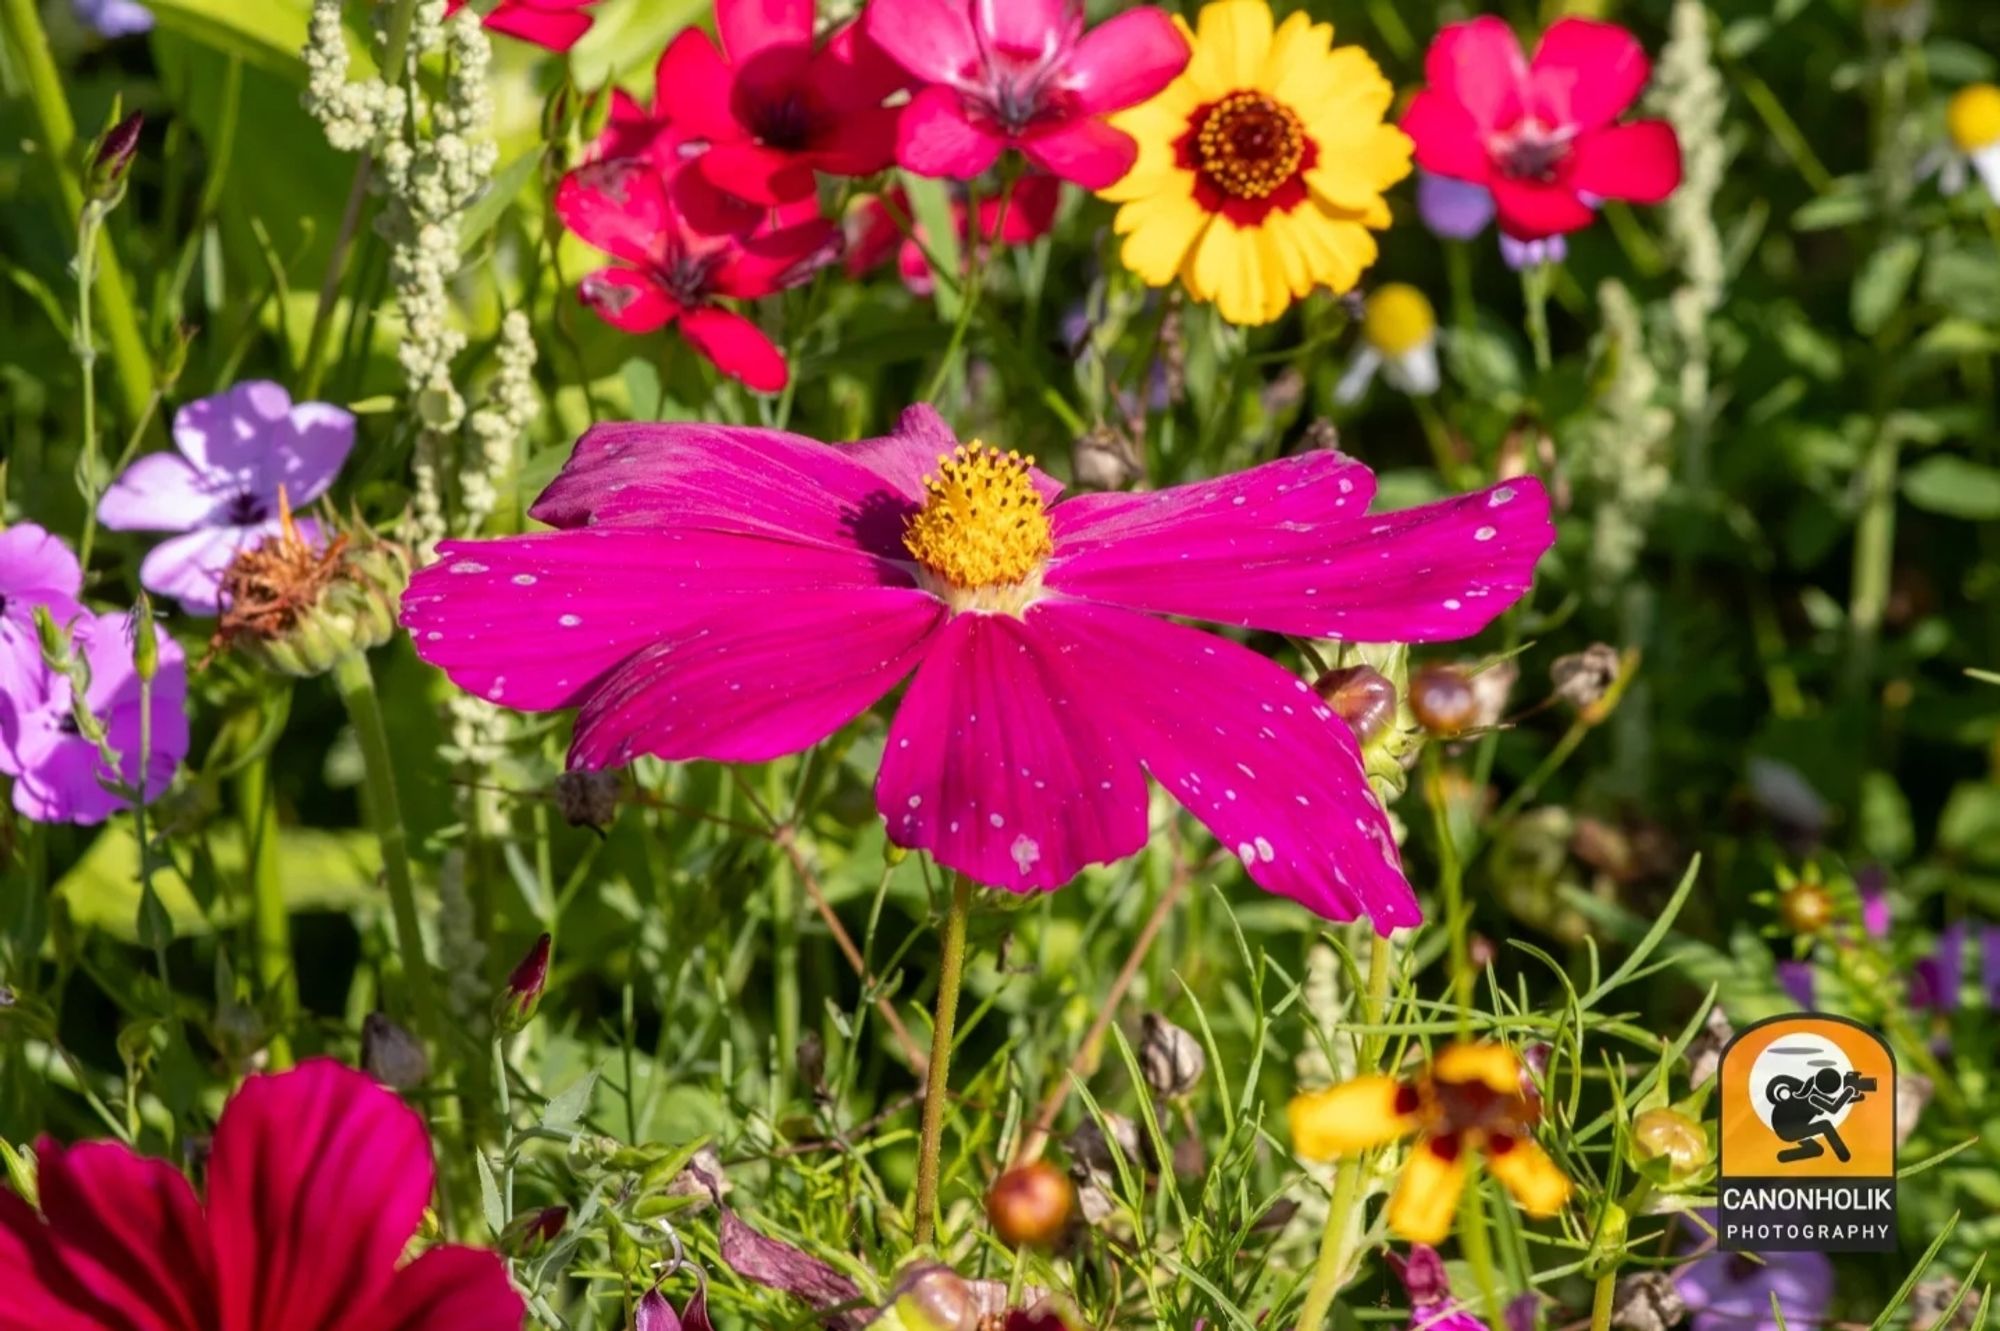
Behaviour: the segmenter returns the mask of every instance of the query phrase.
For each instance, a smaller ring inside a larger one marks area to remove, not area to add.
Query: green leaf
[[[550,1099],[542,1115],[541,1126],[556,1131],[567,1131],[577,1125],[588,1110],[598,1073],[595,1068]]]
[[[1859,821],[1862,842],[1872,856],[1892,864],[1905,860],[1914,850],[1914,831],[1908,801],[1893,777],[1886,772],[1874,771],[1865,775],[1862,782]]]
[[[491,1169],[483,1151],[474,1154],[480,1188],[483,1216],[491,1234],[496,1240],[500,1237],[506,1223],[505,1207]]]
[[[1863,222],[1874,214],[1873,196],[1866,191],[1865,182],[1855,179],[1837,182],[1833,190],[1801,206],[1792,216],[1792,225],[1795,230],[1806,232],[1834,229]]]
[[[540,164],[542,153],[538,147],[524,151],[500,168],[486,189],[465,212],[460,221],[459,251],[462,256],[469,254],[517,200]]]
[[[1923,256],[1922,242],[1914,236],[1898,235],[1884,242],[1865,262],[1855,279],[1850,298],[1851,317],[1856,330],[1871,337],[1881,330],[1906,296]]]
[[[2000,518],[2000,469],[1949,454],[1928,456],[1904,473],[1903,492],[1911,504],[1928,512],[1969,520],[1988,520]]]
[[[302,54],[306,45],[311,5],[305,0],[147,0],[161,31],[187,36],[216,51],[241,58],[302,86],[306,78]],[[350,37],[348,44],[354,79],[371,78],[376,70],[367,45]]]
[[[922,233],[922,245],[938,277],[935,298],[939,319],[948,322],[956,317],[960,296],[956,275],[963,272],[957,229],[953,222],[950,195],[944,181],[921,177],[909,172],[898,172],[911,209],[913,225]]]

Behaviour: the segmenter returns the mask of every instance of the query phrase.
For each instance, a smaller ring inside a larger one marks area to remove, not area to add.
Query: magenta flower
[[[89,713],[105,727],[105,739],[118,758],[115,767],[107,763],[98,743],[84,734],[74,712],[71,680],[39,662],[22,693],[0,700],[0,772],[14,777],[13,805],[22,815],[39,822],[99,823],[128,803],[110,784],[139,787],[142,738],[148,741],[143,787],[149,800],[165,791],[189,746],[185,660],[180,646],[154,624],[143,627],[156,635],[160,660],[147,708],[133,663],[133,634],[141,629],[125,614],[80,612],[71,620],[72,648],[89,667],[90,680],[85,699]],[[141,717],[150,712],[150,736],[142,736]]]
[[[921,175],[970,179],[992,166],[1004,150],[1016,147],[1038,166],[1087,189],[1102,190],[1126,174],[1137,157],[1135,141],[1106,122],[1106,116],[1152,98],[1184,70],[1191,52],[1185,35],[1164,12],[1149,6],[1127,10],[1085,33],[1082,0],[871,0],[864,17],[869,37],[925,85],[905,108],[898,132],[897,161]]]
[[[190,614],[217,613],[222,574],[239,550],[254,547],[279,530],[278,497],[281,486],[295,509],[314,501],[329,488],[353,445],[355,420],[346,410],[324,403],[293,404],[284,387],[267,381],[245,381],[223,394],[189,403],[176,415],[173,431],[178,453],[154,453],[139,458],[108,487],[98,506],[98,520],[111,529],[184,533],[153,548],[141,565],[141,582],[149,591],[177,599]],[[302,519],[297,524],[310,542],[318,539],[317,524]]]
[[[58,626],[66,626],[82,612],[77,600],[82,587],[82,570],[75,555],[57,537],[33,523],[22,523],[0,531],[0,771],[5,771],[11,710],[26,704],[40,684],[44,669],[34,614],[36,606],[46,607]]]
[[[251,1077],[226,1104],[215,1132],[204,1202],[177,1169],[113,1143],[38,1144],[41,1213],[14,1194],[0,1190],[0,1279],[6,1326],[75,1331],[517,1331],[525,1311],[498,1256],[461,1246],[434,1246],[407,1264],[400,1262],[431,1197],[434,1173],[428,1137],[417,1113],[360,1072],[317,1058],[283,1074]]]
[[[568,764],[591,771],[649,755],[671,760],[766,761],[819,743],[916,672],[890,727],[875,795],[891,838],[981,882],[1018,891],[1059,887],[1086,865],[1130,856],[1147,842],[1147,771],[1238,854],[1255,882],[1335,920],[1368,914],[1383,931],[1420,918],[1383,811],[1367,785],[1354,735],[1302,680],[1236,642],[1166,620],[1171,615],[1306,637],[1433,642],[1472,635],[1521,595],[1552,535],[1544,489],[1530,478],[1405,512],[1367,517],[1374,477],[1354,459],[1324,451],[1161,492],[1089,494],[1055,503],[1059,484],[1014,455],[959,442],[931,408],[915,406],[888,437],[839,448],[777,431],[695,425],[613,424],[591,430],[530,513],[561,531],[445,544],[405,594],[402,613],[420,654],[477,696],[520,710],[581,709]]]

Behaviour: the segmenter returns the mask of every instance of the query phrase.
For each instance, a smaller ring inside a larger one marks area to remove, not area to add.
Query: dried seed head
[[[1733,1026],[1720,1004],[1710,1009],[1702,1030],[1689,1045],[1686,1056],[1688,1061],[1690,1088],[1698,1088],[1715,1075],[1718,1069],[1722,1052],[1736,1033]]]
[[[1072,473],[1079,488],[1100,490],[1121,490],[1145,479],[1145,470],[1143,456],[1134,440],[1127,433],[1108,425],[1099,425],[1076,440],[1072,449]]]
[[[558,776],[554,789],[554,797],[557,809],[568,825],[574,827],[587,826],[600,831],[608,828],[616,819],[622,779],[617,768],[598,771],[567,771]]]
[[[986,1198],[987,1215],[1001,1241],[1011,1247],[1053,1245],[1064,1233],[1074,1207],[1074,1190],[1068,1177],[1059,1169],[1043,1160],[1009,1169],[995,1180]]]
[[[1475,671],[1467,670],[1468,682],[1474,694],[1475,703],[1474,728],[1485,729],[1499,725],[1505,716],[1512,692],[1519,678],[1519,665],[1515,659],[1507,658]]]
[[[1121,1113],[1105,1112],[1102,1127],[1096,1117],[1087,1117],[1064,1139],[1064,1147],[1070,1157],[1085,1174],[1101,1174],[1116,1177],[1117,1157],[1121,1153],[1128,1167],[1147,1168],[1142,1135],[1135,1121]]]
[[[1595,706],[1618,680],[1622,665],[1619,651],[1607,644],[1596,642],[1581,652],[1560,656],[1551,666],[1550,674],[1556,697],[1579,711]]]
[[[401,593],[409,578],[407,560],[400,548],[368,539],[358,544],[342,531],[320,546],[307,539],[294,521],[287,497],[280,488],[280,530],[255,547],[241,550],[222,573],[221,610],[209,652],[242,651],[273,671],[299,677],[323,674],[343,655],[379,646],[394,632]]]
[[[1366,664],[1327,670],[1314,684],[1315,692],[1349,725],[1359,744],[1365,747],[1384,733],[1394,720],[1397,708],[1397,698],[1394,685],[1378,671]]]
[[[1614,1289],[1611,1325],[1621,1331],[1668,1331],[1682,1322],[1688,1310],[1670,1272],[1654,1270],[1635,1273],[1619,1279]]]
[[[1434,737],[1448,738],[1461,734],[1475,722],[1477,713],[1477,699],[1471,686],[1461,671],[1449,666],[1434,665],[1423,667],[1412,676],[1409,686],[1409,704],[1418,722]]]
[[[401,1091],[414,1090],[428,1079],[430,1068],[427,1052],[416,1036],[380,1011],[370,1013],[364,1018],[361,1045],[361,1063],[364,1070],[388,1087]]]
[[[1150,1088],[1161,1097],[1177,1098],[1188,1094],[1199,1082],[1206,1068],[1205,1053],[1199,1041],[1190,1033],[1154,1013],[1147,1013],[1142,1020],[1142,1042],[1139,1055],[1143,1075]]]
[[[1301,439],[1301,451],[1340,451],[1340,431],[1331,419],[1319,416],[1309,423]]]

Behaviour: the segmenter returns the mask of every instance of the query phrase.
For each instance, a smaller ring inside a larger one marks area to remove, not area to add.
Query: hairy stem
[[[914,1223],[916,1245],[928,1245],[934,1237],[944,1119],[949,1097],[949,1071],[963,970],[972,883],[961,875],[953,874],[952,896],[944,924],[932,1046],[925,1083]]]

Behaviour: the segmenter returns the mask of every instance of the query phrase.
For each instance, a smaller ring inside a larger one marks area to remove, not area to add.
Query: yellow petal
[[[1317,284],[1307,254],[1295,235],[1296,227],[1292,214],[1281,210],[1275,210],[1264,219],[1261,227],[1269,263],[1281,271],[1285,288],[1292,299],[1303,299]]]
[[[1122,206],[1117,213],[1113,229],[1125,235],[1120,254],[1125,265],[1150,285],[1163,286],[1172,282],[1212,217],[1187,194],[1164,192]]]
[[[1212,0],[1198,14],[1197,40],[1188,73],[1212,96],[1221,96],[1233,91],[1257,88],[1272,44],[1273,20],[1267,0]]]
[[[1295,1096],[1288,1111],[1293,1148],[1302,1156],[1316,1160],[1332,1159],[1387,1143],[1412,1131],[1416,1122],[1411,1114],[1398,1111],[1398,1101],[1405,1098],[1403,1088],[1395,1079],[1385,1076],[1366,1076],[1322,1090]]]
[[[1333,29],[1330,24],[1315,24],[1303,10],[1289,16],[1277,29],[1272,39],[1259,87],[1275,91],[1295,79],[1311,80],[1318,72],[1317,65],[1324,60],[1332,41]]]
[[[1342,210],[1362,210],[1377,202],[1384,190],[1411,174],[1413,143],[1398,127],[1379,124],[1368,134],[1331,152],[1323,148],[1313,169],[1306,173],[1306,182],[1316,197]]]
[[[1521,1077],[1522,1069],[1518,1058],[1506,1045],[1494,1043],[1454,1043],[1443,1050],[1432,1063],[1432,1074],[1437,1080],[1461,1083],[1482,1083],[1498,1094],[1519,1096],[1522,1092]]]
[[[1549,1156],[1531,1139],[1496,1136],[1489,1139],[1485,1150],[1488,1171],[1505,1186],[1523,1209],[1533,1216],[1546,1217],[1558,1213],[1569,1198],[1571,1183]]]
[[[1391,1230],[1406,1241],[1439,1244],[1449,1235],[1467,1175],[1467,1162],[1457,1139],[1425,1139],[1415,1145],[1385,1214]]]
[[[1296,46],[1281,81],[1270,89],[1274,97],[1295,109],[1314,138],[1339,139],[1348,135],[1347,125],[1361,126],[1382,121],[1394,98],[1394,87],[1366,51],[1353,45],[1308,53]]]

